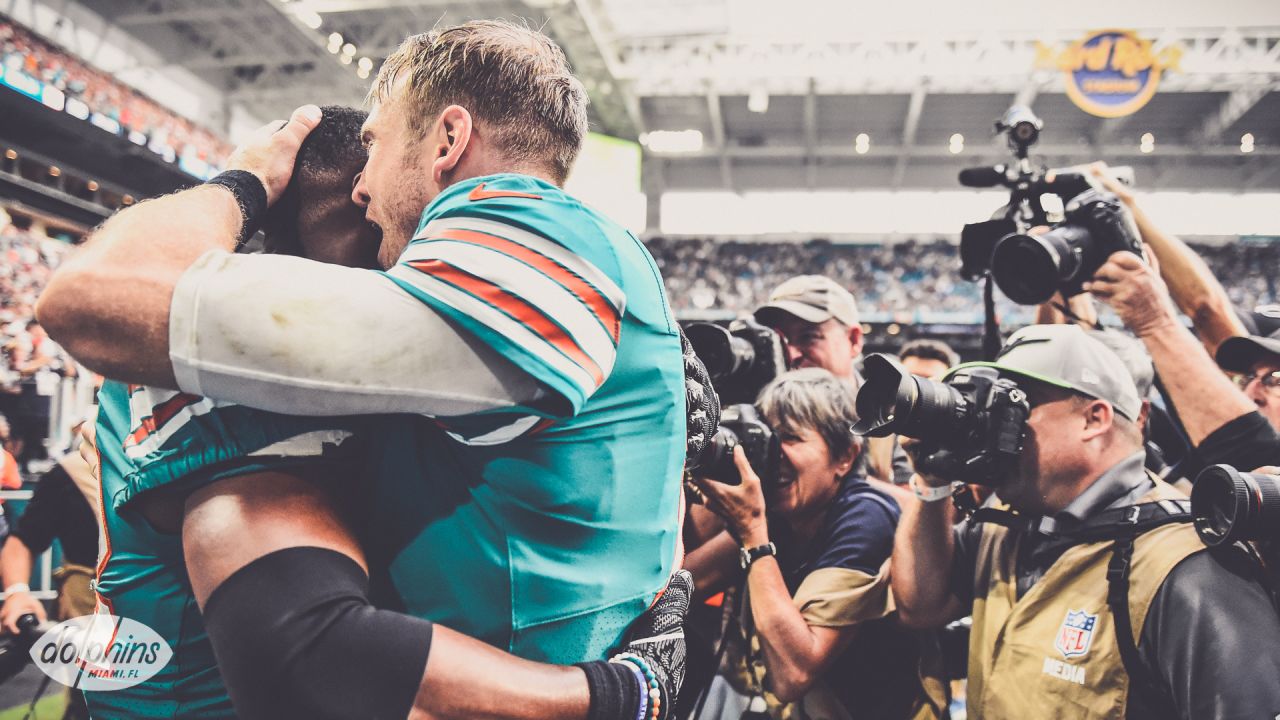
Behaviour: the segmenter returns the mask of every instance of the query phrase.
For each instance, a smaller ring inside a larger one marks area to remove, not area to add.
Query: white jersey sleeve
[[[200,258],[178,281],[171,304],[169,323],[170,358],[180,390],[266,410],[297,415],[373,414],[403,412],[447,416],[537,405],[549,391],[493,349],[416,299],[382,273],[321,263],[295,257],[264,255],[236,255],[213,250]]]

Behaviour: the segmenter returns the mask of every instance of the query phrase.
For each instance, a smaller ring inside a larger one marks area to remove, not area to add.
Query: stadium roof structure
[[[1029,104],[1046,123],[1035,156],[1052,167],[1100,159],[1135,166],[1140,186],[1164,190],[1280,191],[1280,3],[1251,0],[1208,6],[1198,2],[1140,2],[1062,9],[1060,18],[1046,18],[1044,5],[975,0],[968,3],[903,3],[865,15],[867,4],[835,0],[119,0],[94,0],[83,5],[158,51],[165,61],[189,69],[260,118],[280,117],[301,102],[359,103],[369,82],[358,75],[363,57],[372,70],[411,32],[479,17],[523,17],[561,42],[592,97],[592,125],[601,132],[645,142],[645,190],[701,190],[956,189],[957,169],[1007,160],[1004,142],[992,136],[993,122],[1012,104]],[[1098,118],[1075,105],[1054,56],[1089,30],[1110,27],[1130,28],[1159,48],[1177,46],[1180,54],[1145,107],[1126,117]],[[664,131],[681,133],[684,144],[663,146]]]

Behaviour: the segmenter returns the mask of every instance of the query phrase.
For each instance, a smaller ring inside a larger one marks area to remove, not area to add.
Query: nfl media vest
[[[1021,534],[990,522],[984,525],[978,549],[968,676],[968,713],[973,720],[1001,720],[1005,718],[1058,717],[1124,720],[1130,681],[1123,665],[1107,600],[1108,584],[1106,575],[1112,544],[1111,540],[1070,546],[1041,579],[1018,601],[1016,594],[1015,561]],[[1167,524],[1136,537],[1128,595],[1135,644],[1139,639],[1149,606],[1169,572],[1182,560],[1205,548],[1190,523]],[[1159,480],[1140,503],[1185,499],[1185,495]]]

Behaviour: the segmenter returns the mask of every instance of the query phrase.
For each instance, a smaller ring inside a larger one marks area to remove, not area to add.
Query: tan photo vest
[[[1130,680],[1123,666],[1107,601],[1107,566],[1111,556],[1112,541],[1087,543],[1069,547],[1041,579],[1019,600],[1016,595],[1015,562],[1023,535],[989,522],[983,528],[977,556],[968,678],[968,714],[974,720],[1055,717],[1124,719]],[[1205,549],[1190,523],[1172,523],[1142,534],[1135,540],[1128,597],[1135,645],[1139,639],[1151,601],[1171,570],[1186,557]],[[1141,503],[1170,499],[1183,500],[1187,496],[1159,480],[1155,488],[1142,498]]]

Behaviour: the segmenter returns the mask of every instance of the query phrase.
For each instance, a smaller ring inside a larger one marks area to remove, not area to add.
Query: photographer
[[[802,275],[785,280],[770,293],[767,303],[756,310],[754,316],[758,322],[772,328],[786,340],[787,365],[792,369],[812,367],[824,368],[838,378],[847,381],[856,392],[862,381],[857,369],[863,346],[862,328],[855,299],[851,293],[829,278],[817,275]],[[895,442],[875,440],[886,444],[884,448],[871,448],[860,461],[869,476],[888,485],[904,485],[911,476],[911,469],[905,454]],[[891,487],[878,487],[900,500],[907,496]]]
[[[1232,337],[1244,336],[1247,330],[1234,310],[1225,290],[1202,258],[1179,238],[1160,229],[1137,202],[1131,190],[1112,176],[1106,163],[1098,162],[1089,167],[1090,174],[1100,185],[1119,199],[1129,211],[1148,250],[1147,254],[1155,262],[1175,304],[1191,321],[1198,338],[1210,355],[1215,354],[1222,343]]]
[[[1280,367],[1275,358],[1254,338],[1227,339],[1218,350],[1223,367],[1233,371],[1253,373],[1245,376],[1244,393],[1225,376],[1206,350],[1179,321],[1157,266],[1147,264],[1134,253],[1115,252],[1095,274],[1092,281],[1084,285],[1088,292],[1111,305],[1128,328],[1143,342],[1154,362],[1157,373],[1195,451],[1193,461],[1201,465],[1225,463],[1244,470],[1280,464],[1280,437],[1261,410],[1269,410],[1274,405],[1271,371]]]
[[[986,365],[1017,387],[1006,396],[1027,406],[1020,452],[987,480],[1013,512],[1002,523],[967,520],[955,527],[956,514],[947,498],[965,449],[945,446],[945,438],[930,437],[907,444],[919,473],[913,480],[923,501],[905,507],[892,554],[893,589],[901,619],[918,627],[938,627],[971,611],[973,616],[969,668],[969,709],[974,717],[1186,718],[1273,717],[1280,708],[1280,620],[1251,559],[1233,550],[1207,551],[1188,522],[1144,523],[1184,496],[1143,470],[1142,436],[1136,424],[1142,407],[1129,373],[1115,354],[1073,324],[1025,327],[1010,338],[995,362],[965,365],[952,371],[946,381],[954,384]],[[1103,535],[1118,528],[1137,528],[1124,538]]]
[[[812,368],[785,373],[767,386],[758,399],[761,415],[782,441],[778,478],[760,478],[739,445],[733,453],[741,484],[732,485],[705,479],[698,482],[712,509],[723,517],[739,549],[746,580],[744,608],[726,631],[727,654],[703,718],[739,718],[746,709],[776,718],[906,718],[920,708],[914,640],[886,617],[891,611],[885,567],[900,509],[892,499],[872,488],[861,476],[851,473],[859,452],[859,441],[849,430],[855,418],[853,396],[848,386],[825,370]]]

